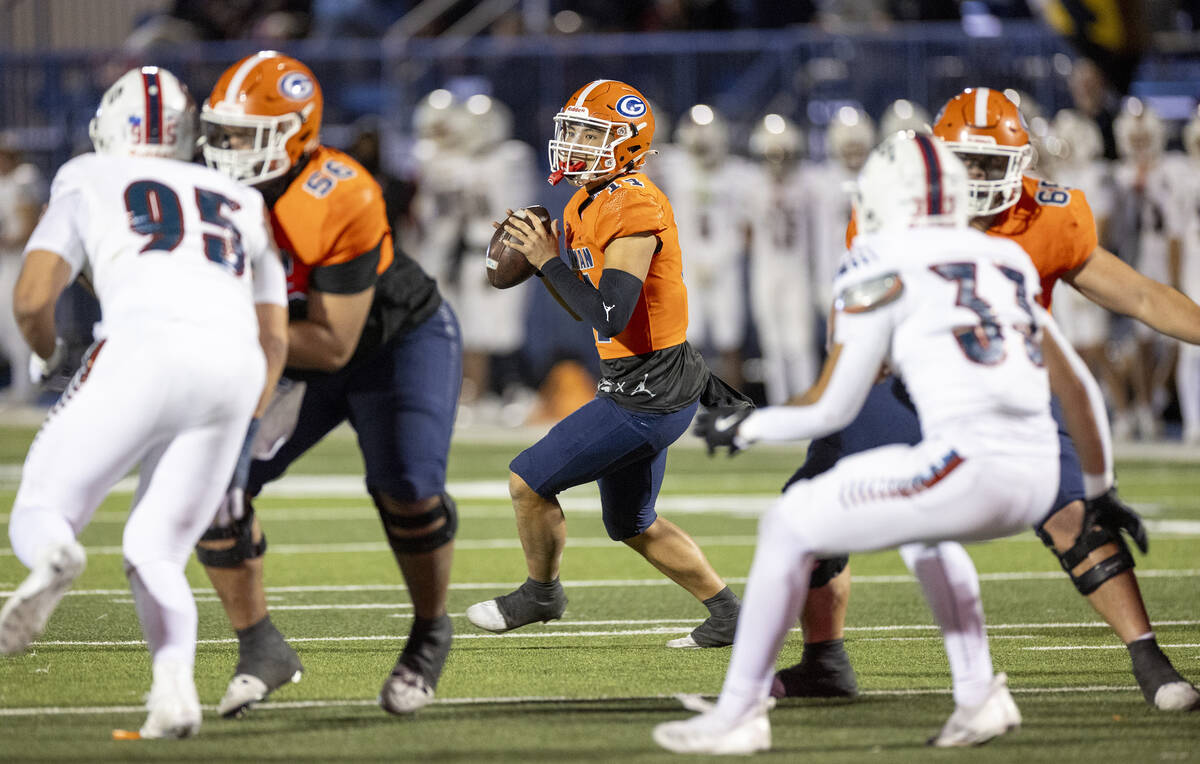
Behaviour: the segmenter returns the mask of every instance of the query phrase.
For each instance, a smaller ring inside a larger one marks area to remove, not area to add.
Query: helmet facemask
[[[302,127],[303,121],[299,113],[291,113],[272,117],[229,113],[217,110],[205,105],[202,116],[204,131],[203,154],[207,165],[238,181],[253,185],[281,176],[289,170],[292,164],[286,144]]]
[[[568,107],[555,116],[555,138],[549,142],[548,152],[550,164],[553,171],[550,179],[553,184],[564,178],[573,185],[582,186],[606,179],[625,169],[617,166],[615,147],[634,136],[635,132],[631,125],[588,116],[587,110],[579,107]]]
[[[946,142],[947,146],[965,163],[972,174],[968,176],[968,206],[970,217],[984,217],[996,214],[1014,206],[1021,196],[1024,170],[1031,164],[1033,149],[1029,144],[1017,147],[981,142]],[[981,168],[986,177],[982,178],[973,177]]]

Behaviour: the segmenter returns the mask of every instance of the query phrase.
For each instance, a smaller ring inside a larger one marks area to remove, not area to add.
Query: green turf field
[[[184,741],[111,742],[111,729],[140,727],[150,668],[121,566],[120,533],[131,496],[127,490],[109,497],[81,539],[90,552],[88,568],[60,606],[42,639],[23,657],[0,658],[0,761],[46,760],[270,761],[392,759],[423,761],[668,761],[649,736],[654,723],[687,716],[672,695],[718,692],[730,650],[670,651],[663,643],[690,630],[704,615],[703,608],[627,548],[606,538],[594,489],[564,494],[570,536],[561,574],[571,603],[563,620],[499,636],[477,631],[462,616],[468,604],[511,590],[525,575],[506,492],[507,462],[526,440],[458,443],[452,455],[451,482],[462,514],[450,602],[457,636],[434,704],[408,720],[391,717],[374,704],[407,631],[411,606],[361,483],[361,462],[348,433],[336,432],[257,502],[271,542],[266,571],[272,618],[301,654],[307,674],[240,721],[223,721],[212,711],[236,662],[236,647],[218,602],[194,560],[188,568],[201,611],[196,677],[206,716],[199,737]],[[1032,532],[970,549],[981,574],[995,667],[1006,673],[1025,720],[1021,730],[976,750],[931,750],[922,744],[952,710],[946,659],[919,590],[894,552],[857,556],[847,641],[864,695],[858,702],[789,701],[771,713],[775,748],[765,759],[825,762],[1043,761],[1128,762],[1200,761],[1200,714],[1168,715],[1150,710],[1133,684],[1127,654],[1074,590]],[[1143,511],[1151,529],[1151,555],[1138,559],[1140,579],[1162,645],[1185,675],[1200,680],[1200,466],[1183,460],[1121,461],[1121,492]],[[741,593],[752,555],[757,513],[801,459],[799,449],[761,449],[732,459],[711,460],[691,445],[673,450],[659,511],[693,533],[717,569]],[[0,516],[5,527],[30,429],[0,428]],[[0,543],[0,595],[7,596],[26,573],[5,542]],[[798,631],[786,645],[782,661],[796,661],[801,649]]]

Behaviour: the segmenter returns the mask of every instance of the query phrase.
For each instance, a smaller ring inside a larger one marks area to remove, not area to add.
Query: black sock
[[[280,633],[274,626],[268,613],[263,619],[248,627],[236,630],[240,650],[250,649],[261,646],[265,643],[275,642],[274,637]]]
[[[533,599],[537,604],[551,604],[559,600],[562,596],[563,590],[559,578],[555,577],[551,582],[540,582],[528,577],[522,587]]]
[[[719,618],[727,618],[734,617],[738,614],[740,607],[740,601],[727,585],[715,595],[703,601],[711,616]]]
[[[449,615],[445,614],[437,618],[429,619],[415,617],[406,644],[399,661],[421,674],[432,687],[436,688],[445,661],[451,645],[453,629]]]
[[[805,642],[803,646],[802,658],[802,662],[820,662],[822,659],[830,657],[839,657],[845,654],[843,638],[829,640],[818,642]]]

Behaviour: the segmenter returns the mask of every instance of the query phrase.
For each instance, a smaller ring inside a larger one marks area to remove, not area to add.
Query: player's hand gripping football
[[[522,253],[534,268],[540,270],[545,263],[558,256],[558,238],[559,234],[558,221],[554,220],[548,228],[539,220],[530,215],[513,215],[511,210],[507,210],[508,217],[503,225],[509,237],[509,247]],[[495,227],[500,227],[501,223],[493,223]]]
[[[1104,494],[1085,502],[1087,510],[1095,513],[1095,522],[1116,534],[1125,531],[1144,555],[1148,550],[1148,539],[1145,527],[1139,515],[1118,496],[1115,484]]]
[[[749,445],[738,437],[738,429],[754,410],[754,406],[742,405],[740,406],[721,406],[703,409],[696,417],[693,431],[695,435],[704,439],[710,456],[714,455],[719,448],[727,448],[730,457]]]

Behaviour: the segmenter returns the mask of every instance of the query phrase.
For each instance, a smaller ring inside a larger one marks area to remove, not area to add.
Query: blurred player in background
[[[879,121],[879,133],[883,138],[902,130],[910,130],[927,134],[931,132],[931,117],[927,110],[919,104],[907,99],[896,99],[885,110]]]
[[[933,127],[934,135],[946,141],[968,168],[972,225],[993,236],[1013,239],[1027,251],[1040,275],[1045,308],[1056,281],[1061,278],[1107,309],[1135,317],[1162,332],[1190,343],[1200,343],[1200,307],[1178,291],[1141,275],[1099,245],[1094,222],[1083,193],[1025,174],[1033,152],[1017,106],[998,90],[971,87],[946,103]],[[1200,694],[1176,671],[1158,645],[1133,572],[1134,560],[1121,534],[1127,531],[1145,552],[1145,536],[1139,518],[1117,498],[1106,414],[1097,384],[1059,341],[1055,351],[1045,353],[1056,398],[1052,410],[1060,425],[1060,481],[1053,509],[1035,529],[1076,586],[1129,649],[1134,675],[1147,703],[1161,710],[1188,710],[1200,704]],[[813,589],[829,586],[829,593],[811,601],[802,618],[806,633],[805,655],[799,664],[779,671],[774,695],[855,695],[857,689],[841,641],[848,590],[848,573],[837,571],[842,559],[823,563],[814,574]],[[956,614],[958,650],[948,654],[957,692],[987,685],[980,658],[988,652],[982,612],[977,607],[978,578],[971,560],[960,544],[945,542],[938,545],[906,545],[900,551],[910,569],[936,565],[960,601],[950,603]],[[922,433],[902,388],[881,394],[878,384],[860,415],[838,434],[816,440],[792,481],[823,473],[845,456],[886,443],[918,443]],[[852,224],[846,239],[852,242],[857,230]],[[819,637],[808,636],[811,624]]]
[[[201,710],[193,678],[198,613],[183,566],[211,520],[244,446],[252,416],[263,411],[283,367],[287,349],[285,276],[268,227],[262,195],[192,161],[196,147],[196,105],[175,77],[164,69],[146,67],[126,73],[105,93],[89,131],[96,151],[69,161],[55,176],[48,209],[29,241],[14,299],[17,320],[43,371],[53,366],[64,345],[56,339],[54,310],[58,295],[74,277],[86,272],[104,309],[96,340],[67,391],[51,411],[29,451],[9,525],[14,552],[32,572],[0,612],[0,653],[17,653],[42,631],[51,612],[84,566],[86,553],[76,539],[108,491],[136,465],[140,479],[123,537],[124,565],[152,660],[153,682],[141,738],[187,737],[200,729]]]
[[[0,351],[7,361],[9,369],[9,386],[2,400],[11,404],[20,405],[32,402],[37,392],[27,373],[31,352],[13,317],[10,300],[22,265],[22,250],[37,221],[44,185],[41,174],[34,165],[23,162],[11,136],[0,133],[0,308]]]
[[[1107,229],[1114,205],[1114,190],[1110,166],[1103,156],[1103,138],[1096,122],[1075,109],[1063,109],[1056,114],[1052,122],[1051,139],[1047,143],[1048,173],[1055,182],[1083,192],[1094,216],[1099,242],[1108,241]],[[1110,313],[1061,280],[1054,289],[1053,298],[1056,320],[1064,335],[1087,365],[1092,374],[1107,387],[1109,403],[1115,405],[1114,414],[1119,423],[1128,405],[1122,396],[1112,396],[1120,387],[1107,351],[1110,334]]]
[[[1182,168],[1185,174],[1179,201],[1182,213],[1180,288],[1191,297],[1200,296],[1200,110],[1184,126],[1182,138],[1187,158]],[[1189,445],[1200,445],[1200,347],[1184,343],[1180,343],[1176,380],[1183,426],[1183,441]]]
[[[492,288],[480,263],[494,232],[492,221],[503,217],[507,208],[536,203],[535,186],[536,158],[532,146],[512,138],[512,115],[504,104],[481,93],[466,99],[467,158],[459,190],[463,213],[463,229],[452,301],[462,324],[464,354],[463,405],[474,405],[474,413],[499,412],[500,405],[491,393],[496,386],[504,396],[504,402],[515,406],[513,424],[523,421],[521,400],[526,399],[511,361],[523,344],[528,283],[503,290]]]
[[[838,269],[830,351],[819,381],[797,406],[770,407],[753,413],[705,412],[696,426],[711,447],[744,448],[755,442],[800,440],[833,432],[853,420],[885,364],[905,380],[918,412],[924,437],[919,444],[879,446],[847,459],[815,479],[797,481],[764,513],[730,665],[718,701],[690,720],[657,725],[654,740],[677,753],[749,753],[770,748],[769,697],[775,660],[806,599],[811,569],[817,557],[950,539],[977,541],[1016,533],[1043,517],[1056,491],[1043,477],[1045,463],[1058,457],[1056,427],[1049,410],[1050,392],[1040,346],[1041,320],[1030,301],[1040,291],[1038,275],[1021,247],[968,228],[966,167],[938,140],[923,134],[895,133],[870,155],[859,179],[854,208],[863,229]],[[1022,718],[1001,675],[993,675],[990,658],[982,668],[988,681],[966,701],[955,687],[956,709],[936,740],[941,745],[979,744],[1018,726]],[[924,565],[916,570],[936,619],[947,633],[946,652],[956,651],[954,601],[938,569]]]
[[[380,706],[392,713],[411,713],[431,701],[452,641],[452,629],[446,603],[457,516],[455,504],[445,491],[447,458],[461,379],[461,346],[457,320],[432,281],[393,241],[379,186],[353,158],[319,143],[323,100],[319,84],[305,64],[271,50],[244,58],[223,73],[202,110],[207,164],[259,189],[267,200],[277,243],[288,259],[290,314],[286,386],[265,418],[246,485],[235,486],[197,551],[239,637],[239,663],[217,710],[228,717],[238,714],[302,672],[301,662],[268,617],[263,580],[265,541],[250,499],[334,428],[347,420],[355,430],[366,468],[365,481],[412,599],[414,616],[406,644],[379,695]]]
[[[688,254],[683,261],[684,277],[689,293],[688,341],[706,353],[710,347],[718,356],[717,372],[737,387],[741,379],[741,348],[745,338],[745,289],[744,270],[747,240],[744,200],[748,185],[748,168],[744,160],[729,153],[729,126],[724,118],[709,105],[699,103],[690,108],[678,124],[675,135],[676,150],[664,155],[661,171],[663,186],[675,210],[681,249]]]
[[[596,80],[577,90],[555,118],[555,137],[549,144],[552,184],[565,178],[579,188],[564,210],[566,262],[559,256],[559,221],[549,230],[538,222],[510,215],[503,224],[513,243],[571,309],[593,327],[602,373],[596,397],[557,424],[546,436],[511,461],[509,487],[529,576],[524,584],[511,593],[469,606],[466,617],[477,627],[497,633],[562,617],[568,601],[558,576],[566,537],[565,517],[556,495],[567,488],[596,481],[600,491],[603,521],[610,538],[626,544],[704,604],[710,616],[688,635],[668,642],[668,647],[722,647],[732,643],[740,603],[687,532],[655,513],[655,502],[664,477],[668,447],[686,431],[701,401],[750,407],[749,401],[714,377],[686,338],[688,294],[682,278],[682,255],[671,204],[640,168],[652,151],[656,123],[643,95],[629,85],[611,80]]]
[[[1180,254],[1180,180],[1164,157],[1167,140],[1165,125],[1152,107],[1136,99],[1128,99],[1113,123],[1119,158],[1113,172],[1118,195],[1125,201],[1114,218],[1114,245],[1118,256],[1146,277],[1168,284],[1178,284],[1178,266]],[[1120,353],[1118,368],[1126,384],[1116,392],[1118,414],[1114,421],[1114,433],[1121,437],[1133,435],[1145,440],[1157,440],[1162,433],[1161,413],[1167,402],[1165,389],[1170,377],[1175,345],[1145,325],[1118,316],[1113,330]],[[1124,400],[1131,401],[1132,417],[1127,414]]]
[[[811,202],[801,163],[804,153],[804,135],[794,122],[778,114],[768,114],[756,123],[750,137],[750,153],[758,161],[746,190],[747,220],[757,221],[751,226],[750,307],[762,354],[763,372],[768,402],[775,406],[807,390],[815,379],[818,363],[809,214]]]
[[[835,268],[841,254],[845,249],[845,231],[851,215],[851,201],[845,185],[853,182],[875,144],[875,129],[872,121],[865,111],[851,106],[842,106],[833,116],[825,132],[826,160],[813,167],[808,176],[810,187],[808,197],[812,203],[813,270],[819,320],[823,322],[828,315],[832,300],[831,292]]]

